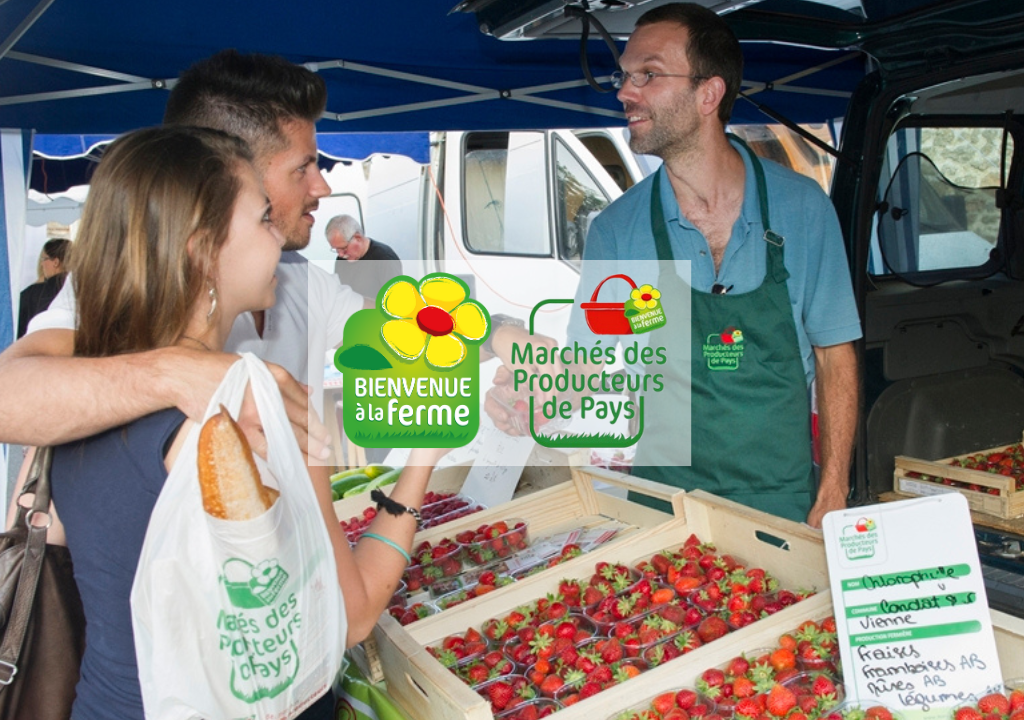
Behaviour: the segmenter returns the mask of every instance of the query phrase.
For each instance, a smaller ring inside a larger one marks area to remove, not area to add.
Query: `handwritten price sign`
[[[881,702],[900,711],[907,719],[949,718],[949,709],[1002,688],[1002,679],[967,502],[959,493],[831,512],[824,518],[823,529],[848,698],[864,703]]]

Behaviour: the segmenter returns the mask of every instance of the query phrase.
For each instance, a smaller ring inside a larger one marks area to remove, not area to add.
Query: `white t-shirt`
[[[225,346],[226,352],[251,352],[263,360],[281,365],[299,381],[314,386],[312,401],[318,415],[323,419],[323,370],[327,351],[342,344],[345,324],[349,317],[363,307],[363,298],[341,282],[337,276],[311,264],[296,252],[284,252],[276,272],[278,281],[275,306],[266,311],[263,338],[258,335],[251,313],[244,313],[237,318]],[[47,311],[32,318],[28,332],[46,329],[75,329],[75,298],[70,277]]]

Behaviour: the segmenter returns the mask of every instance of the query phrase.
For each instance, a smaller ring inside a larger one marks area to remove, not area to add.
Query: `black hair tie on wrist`
[[[421,514],[417,509],[409,507],[391,499],[378,489],[373,489],[370,494],[370,499],[377,503],[377,510],[382,509],[389,514],[397,517],[403,514],[409,514],[414,518],[417,524],[417,528],[421,527],[422,523]]]

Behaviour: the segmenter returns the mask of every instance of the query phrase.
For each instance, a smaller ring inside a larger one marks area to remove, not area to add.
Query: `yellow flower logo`
[[[631,291],[630,296],[634,306],[639,310],[653,309],[658,307],[661,293],[650,284],[645,284],[640,287]]]
[[[396,278],[381,296],[380,309],[394,319],[384,323],[381,329],[383,340],[396,355],[405,361],[412,362],[425,353],[425,362],[438,369],[448,369],[458,366],[467,356],[466,341],[476,345],[488,335],[490,319],[482,304],[468,298],[468,288],[458,279],[441,272],[423,277],[418,286],[408,277]]]

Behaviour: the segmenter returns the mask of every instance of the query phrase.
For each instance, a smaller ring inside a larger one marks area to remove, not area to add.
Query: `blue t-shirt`
[[[771,230],[785,238],[784,251],[785,265],[790,275],[787,284],[808,386],[814,378],[813,346],[825,347],[859,339],[862,334],[840,227],[832,203],[816,182],[768,160],[762,159],[769,201]],[[689,282],[696,291],[707,292],[717,283],[730,288],[730,294],[748,293],[761,285],[766,271],[766,253],[755,177],[748,152],[739,148],[745,167],[744,199],[739,217],[734,225],[717,277],[706,239],[681,213],[664,166],[660,167],[663,208],[675,261],[690,261]],[[585,246],[578,294],[570,318],[568,338],[583,344],[591,338],[580,305],[607,274],[610,264],[586,261],[656,261],[657,255],[649,216],[653,173],[603,210],[590,226]],[[657,262],[651,275],[635,281],[649,283],[657,278]],[[603,290],[601,300],[623,301],[626,297],[614,297]]]
[[[164,455],[186,417],[177,409],[168,409],[86,439],[55,447],[51,476],[51,492],[56,511],[63,523],[86,618],[86,644],[72,717],[76,720],[141,720],[144,716],[132,628],[130,593],[153,508],[167,478]],[[331,718],[334,700],[329,692],[300,716],[301,720]]]
[[[55,448],[51,475],[52,495],[55,508],[64,526],[86,617],[86,645],[72,713],[76,720],[99,718],[143,718],[143,709],[136,660],[130,608],[130,593],[152,510],[168,474],[163,463],[166,447],[186,418],[180,411],[171,409],[152,414],[127,425]]]

